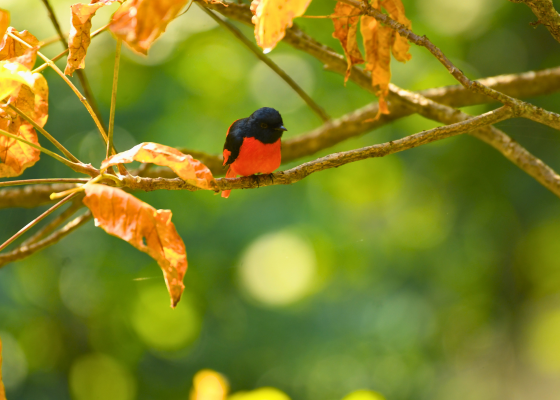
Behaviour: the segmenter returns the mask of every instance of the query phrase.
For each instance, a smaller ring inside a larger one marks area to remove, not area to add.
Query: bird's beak
[[[283,131],[287,131],[287,130],[283,125],[277,128],[275,129]]]

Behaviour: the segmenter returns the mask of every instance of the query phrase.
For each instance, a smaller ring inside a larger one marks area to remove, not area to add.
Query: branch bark
[[[537,25],[540,24],[544,25],[555,39],[560,43],[560,14],[555,9],[552,0],[509,0],[510,2],[517,3],[523,3],[530,7],[533,12],[538,18]]]

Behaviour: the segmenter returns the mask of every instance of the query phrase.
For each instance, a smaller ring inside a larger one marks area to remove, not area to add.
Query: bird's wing
[[[224,161],[223,165],[229,165],[233,163],[238,156],[240,151],[241,146],[243,142],[243,138],[241,129],[244,118],[236,121],[232,124],[228,130],[223,150],[223,155]]]

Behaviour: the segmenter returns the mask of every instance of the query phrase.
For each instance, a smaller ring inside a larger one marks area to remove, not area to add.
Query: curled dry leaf
[[[358,26],[360,10],[346,3],[338,2],[335,7],[335,10],[333,14],[333,22],[335,30],[333,34],[333,37],[339,40],[346,56],[348,65],[345,77],[345,82],[347,81],[350,75],[352,66],[356,64],[360,64],[364,62],[360,51],[358,47],[356,35]]]
[[[164,32],[167,26],[180,12],[190,0],[129,0],[114,13],[110,25],[110,30],[134,50],[142,54],[146,55],[148,50],[156,39]]]
[[[86,184],[85,189],[86,195],[83,200],[84,204],[91,210],[95,219],[95,224],[110,234],[118,237],[126,241],[139,250],[146,253],[156,260],[163,272],[165,281],[171,298],[171,307],[175,307],[179,301],[184,289],[183,278],[187,269],[186,249],[184,243],[171,220],[172,213],[168,210],[158,210],[120,189],[98,184]]]
[[[26,30],[19,32],[10,26],[0,42],[0,60],[7,60],[20,63],[29,69],[32,69],[35,63],[38,49],[39,42],[37,38]],[[8,32],[18,37],[34,47],[30,48],[8,35]]]
[[[270,52],[285,35],[285,31],[293,25],[293,19],[302,16],[305,12],[311,1],[312,0],[253,0],[251,4],[251,10],[254,14],[252,21],[255,26],[255,36],[257,43],[266,53]]]
[[[129,150],[112,156],[103,162],[101,168],[105,169],[115,165],[135,161],[146,163],[150,163],[171,168],[181,179],[188,183],[203,189],[212,190],[212,184],[214,180],[212,173],[204,164],[189,155],[186,155],[174,148],[155,143],[146,142],[138,145]]]
[[[2,343],[0,338],[0,400],[6,400],[4,384],[3,385],[2,374]]]
[[[114,3],[120,0],[93,0],[91,4],[83,3],[78,3],[71,6],[71,27],[68,41],[69,53],[66,67],[64,73],[71,76],[75,70],[85,68],[85,59],[87,51],[91,41],[90,34],[92,23],[91,21],[97,10],[102,7]]]
[[[48,87],[45,78],[39,73],[32,74],[28,69],[20,64],[7,61],[0,61],[0,93],[6,87],[6,81],[17,82],[17,86],[7,98],[7,102],[14,105],[41,126],[45,126],[48,116]],[[0,135],[0,177],[12,177],[20,175],[27,168],[35,164],[39,160],[40,151],[14,139]],[[21,137],[34,144],[39,144],[36,132],[31,124],[26,121],[6,106],[0,106],[0,129]],[[15,74],[23,80],[4,78],[5,71],[20,71]]]

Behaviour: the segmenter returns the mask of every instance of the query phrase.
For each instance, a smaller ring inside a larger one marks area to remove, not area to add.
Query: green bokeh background
[[[560,200],[494,150],[468,135],[449,139],[381,159],[372,159],[315,174],[294,185],[234,191],[227,201],[209,192],[171,192],[137,193],[138,197],[157,208],[173,210],[173,220],[186,245],[189,262],[184,297],[176,310],[172,311],[158,264],[126,243],[89,224],[51,248],[0,270],[0,333],[4,346],[4,375],[9,400],[188,399],[194,373],[206,367],[227,376],[233,392],[272,385],[296,400],[336,400],[357,389],[372,389],[392,400],[557,399],[560,387]],[[145,141],[220,153],[230,123],[265,105],[280,110],[291,138],[321,125],[319,119],[289,89],[236,40],[193,6],[187,14],[175,20],[145,59],[125,50],[122,58],[116,122],[116,145],[123,150]],[[542,25],[534,29],[528,24],[536,19],[527,6],[502,0],[403,0],[416,33],[425,34],[471,78],[549,68],[560,64],[560,46]],[[375,100],[373,96],[335,74],[324,71],[320,62],[281,43],[270,55],[335,118]],[[73,92],[50,70],[45,72],[50,88],[50,114],[46,129],[80,158],[98,165],[104,153],[93,123]],[[456,83],[443,67],[424,49],[412,47],[413,60],[402,66],[393,61],[393,83],[414,90]],[[527,120],[510,120],[497,125],[556,170],[560,170],[560,138],[554,130]],[[86,60],[86,72],[107,121],[108,117],[115,41],[106,32],[93,41]],[[40,0],[2,0],[0,6],[11,11],[12,25],[44,39],[55,35]],[[437,126],[415,115],[307,158],[383,142]],[[39,209],[0,210],[1,242],[40,213]],[[329,20],[297,19],[306,32],[340,52]],[[73,177],[66,168],[45,156],[20,178]],[[69,30],[69,0],[52,1],[65,32]],[[334,0],[313,0],[308,15],[331,14]],[[559,113],[560,95],[528,99],[533,103]],[[94,29],[105,24],[116,6],[100,10],[94,20]],[[255,292],[246,275],[268,285]],[[466,112],[481,113],[496,105],[469,107]],[[51,57],[63,49],[55,43],[44,50]],[[288,296],[291,280],[303,289]],[[250,37],[249,27],[239,26]]]

